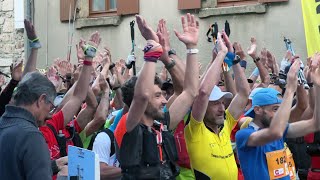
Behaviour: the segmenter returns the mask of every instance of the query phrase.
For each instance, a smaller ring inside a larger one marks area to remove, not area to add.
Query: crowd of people
[[[225,31],[218,32],[216,42],[211,55],[212,59],[201,74],[198,56],[199,21],[189,13],[181,18],[182,32],[175,31],[176,38],[186,46],[186,60],[182,60],[170,44],[169,33],[165,19],[160,20],[156,31],[150,27],[142,16],[136,15],[136,21],[141,34],[147,42],[143,50],[144,57],[136,57],[136,61],[145,61],[136,76],[133,71],[132,61],[112,61],[110,49],[99,47],[101,40],[100,34],[96,31],[86,40],[81,39],[76,46],[78,63],[74,64],[65,59],[56,59],[50,67],[43,71],[37,69],[37,54],[41,44],[32,23],[25,19],[25,29],[31,50],[30,55],[24,65],[22,60],[14,62],[11,67],[11,80],[6,84],[0,95],[0,179],[30,180],[61,179],[68,176],[68,145],[75,146],[91,150],[99,155],[100,167],[100,178],[108,180],[119,179],[127,180],[144,179],[210,180],[275,179],[304,179],[313,180],[320,179],[320,100],[320,60],[320,52],[307,59],[307,63],[303,68],[301,58],[287,51],[280,64],[269,50],[262,48],[261,52],[257,51],[257,41],[253,37],[247,52],[243,51],[239,42],[232,43]],[[247,63],[254,63],[256,67],[249,77],[245,77]],[[301,71],[305,76],[309,89],[306,89],[301,80]],[[159,73],[156,67],[157,63],[162,63],[163,67]],[[4,83],[4,77],[0,77],[0,82]]]

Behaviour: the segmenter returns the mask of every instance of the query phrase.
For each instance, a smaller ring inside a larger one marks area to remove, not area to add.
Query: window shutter
[[[117,14],[119,15],[123,15],[138,14],[139,12],[139,0],[117,0]]]
[[[69,16],[70,4],[71,6],[71,20],[73,20],[74,10],[75,8],[76,0],[60,0],[60,21],[69,21]]]
[[[278,2],[287,2],[290,0],[259,0],[259,3],[265,3]]]
[[[200,9],[201,7],[201,0],[178,0],[178,8],[179,10],[192,9]]]

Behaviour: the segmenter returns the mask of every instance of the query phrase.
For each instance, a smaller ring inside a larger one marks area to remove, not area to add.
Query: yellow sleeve
[[[185,139],[188,141],[199,141],[202,135],[203,130],[204,126],[205,128],[203,120],[200,122],[194,119],[191,112],[190,117],[190,121],[187,125],[184,130],[185,134]]]

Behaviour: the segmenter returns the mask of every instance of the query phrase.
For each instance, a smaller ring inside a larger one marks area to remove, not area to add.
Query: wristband
[[[33,41],[35,42],[29,41],[29,44],[30,48],[34,49],[38,49],[41,48],[41,44],[40,41]]]
[[[148,40],[146,47],[145,45],[143,52],[144,50],[144,60],[147,62],[157,62],[158,58],[159,59],[163,52],[163,50],[160,44],[159,44],[152,40]]]
[[[171,62],[166,65],[165,66],[165,67],[168,71],[173,68],[176,64],[175,60],[171,58],[169,59],[172,61],[169,61]]]
[[[87,44],[83,49],[84,53],[86,57],[94,58],[96,54],[97,49],[93,46]]]
[[[225,57],[224,60],[224,62],[229,66],[227,67],[231,67],[233,64],[233,62],[235,58],[235,54],[231,52],[228,52]]]
[[[83,63],[83,65],[90,66],[92,65],[92,61],[84,60]]]
[[[240,61],[240,66],[244,68],[245,70],[247,66],[247,61],[243,60]]]
[[[39,38],[36,38],[32,40],[29,39],[30,42],[35,42],[39,41]]]
[[[200,51],[198,49],[187,49],[187,54],[196,54]]]

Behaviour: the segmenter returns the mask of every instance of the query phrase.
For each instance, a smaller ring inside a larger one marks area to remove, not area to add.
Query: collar
[[[5,110],[5,114],[4,112],[3,117],[12,118],[18,118],[23,119],[30,122],[37,127],[36,123],[36,119],[35,118],[31,113],[31,112],[23,108],[16,106],[10,105],[6,105]]]
[[[260,128],[260,127],[253,122],[251,122],[250,121],[249,126],[253,127],[254,130],[257,131],[262,128]]]

